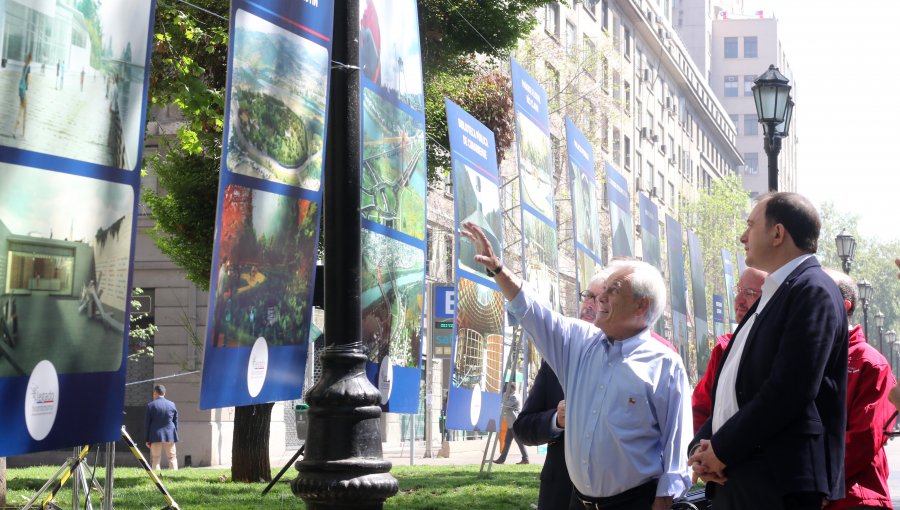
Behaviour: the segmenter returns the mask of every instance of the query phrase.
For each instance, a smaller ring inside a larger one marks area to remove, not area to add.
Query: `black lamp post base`
[[[322,355],[323,372],[319,381],[307,395],[309,425],[304,459],[295,464],[299,474],[291,484],[292,492],[304,501],[308,509],[344,509],[379,510],[383,508],[384,501],[398,492],[399,484],[389,472],[393,464],[383,459],[380,428],[380,392],[369,382],[365,372],[366,359],[360,343],[328,347]]]

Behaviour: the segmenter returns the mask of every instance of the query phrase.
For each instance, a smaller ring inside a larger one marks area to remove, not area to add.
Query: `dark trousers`
[[[570,510],[650,510],[655,500],[658,480],[652,480],[641,485],[609,497],[588,497],[581,494],[574,488],[570,505]]]
[[[497,460],[497,462],[505,462],[513,439],[514,439],[518,446],[523,460],[528,460],[528,454],[524,445],[518,437],[516,437],[512,428],[508,428],[505,437],[505,441],[500,456]]]
[[[823,494],[811,492],[800,492],[788,494],[783,496],[776,490],[775,480],[762,457],[755,457],[735,467],[729,467],[727,474],[729,480],[723,485],[715,485],[711,503],[716,510],[821,510],[822,506]]]

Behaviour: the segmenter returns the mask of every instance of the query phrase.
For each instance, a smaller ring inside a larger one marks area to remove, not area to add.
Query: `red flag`
[[[763,19],[764,15],[763,10],[760,10],[756,12],[758,17],[761,19]]]
[[[721,15],[723,20],[727,20],[727,11],[723,11],[725,10],[721,11]]]

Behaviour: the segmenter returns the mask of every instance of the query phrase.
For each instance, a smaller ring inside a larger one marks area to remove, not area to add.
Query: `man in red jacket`
[[[710,416],[712,407],[711,392],[713,388],[721,357],[730,342],[732,334],[727,333],[719,337],[711,353],[706,371],[693,392],[692,401],[694,428],[696,433]],[[749,267],[742,273],[735,290],[735,299],[734,306],[736,323],[740,323],[749,309],[761,295],[761,287],[768,273]]]
[[[857,325],[850,328],[849,339],[847,396],[847,420],[845,466],[846,494],[844,499],[829,502],[825,509],[830,510],[893,508],[887,482],[889,472],[887,459],[883,447],[887,440],[884,432],[893,413],[893,408],[887,399],[888,391],[897,384],[888,363],[883,355],[866,341],[862,327]],[[858,296],[856,283],[844,273],[831,269],[825,269],[839,287],[849,318],[853,317]]]

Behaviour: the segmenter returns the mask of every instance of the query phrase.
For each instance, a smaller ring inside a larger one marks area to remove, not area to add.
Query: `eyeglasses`
[[[580,296],[582,301],[591,300],[596,300],[597,296],[590,291],[588,290],[584,290],[578,295]]]
[[[745,297],[749,299],[754,299],[758,298],[761,294],[761,292],[754,289],[746,288],[742,287],[738,285],[733,286],[733,291],[736,296],[741,294]]]

